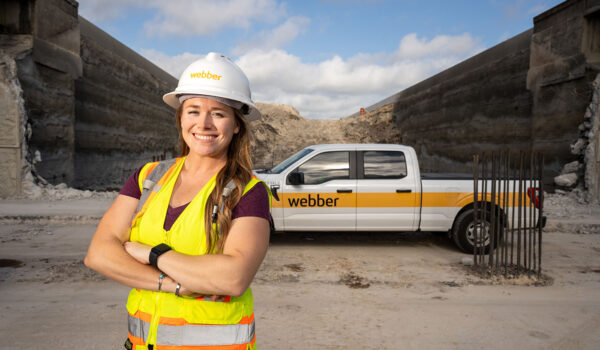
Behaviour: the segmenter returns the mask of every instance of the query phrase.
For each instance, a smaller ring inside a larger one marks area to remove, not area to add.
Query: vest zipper
[[[158,292],[154,292],[155,296],[154,297],[155,302],[154,305],[154,313],[151,322],[148,339],[148,343],[156,345],[157,336],[157,332],[161,311],[160,303],[162,299],[162,292],[156,291]],[[163,230],[165,239],[162,242],[170,246],[171,246],[170,237],[169,231]]]
[[[148,338],[147,339],[147,346],[150,344],[156,345],[157,335],[157,331],[160,315],[161,310],[160,306],[160,302],[162,298],[162,292],[155,292],[154,301],[155,301],[154,306],[154,312],[151,321]]]

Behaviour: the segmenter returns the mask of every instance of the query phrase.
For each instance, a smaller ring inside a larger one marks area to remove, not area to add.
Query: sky
[[[263,0],[79,0],[79,14],[178,79],[187,65],[211,52],[224,53],[240,66],[250,81],[253,101],[291,105],[306,119],[334,119],[351,115],[394,94],[532,27],[533,17],[563,2],[556,0],[300,0],[293,1]]]

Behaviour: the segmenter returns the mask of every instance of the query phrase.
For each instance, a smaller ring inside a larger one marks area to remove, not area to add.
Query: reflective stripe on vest
[[[251,289],[249,287],[242,296],[234,297],[229,296],[217,301],[207,298],[178,297],[171,293],[133,289],[130,293],[127,304],[129,316],[129,338],[135,349],[146,349],[147,344],[154,344],[154,350],[184,349],[205,350],[243,350],[255,348],[254,333],[254,315]],[[204,222],[206,201],[215,187],[216,173],[187,206],[168,232],[163,229],[166,210],[177,178],[183,166],[185,158],[179,158],[157,182],[160,186],[157,192],[152,191],[133,221],[130,233],[130,240],[153,246],[163,242],[182,254],[199,255],[212,253],[211,247],[207,247]],[[242,196],[261,181],[253,177],[243,190]],[[144,167],[140,173],[140,183],[144,183],[145,177],[150,171]]]
[[[158,326],[157,346],[165,345],[170,346],[217,346],[247,344],[251,342],[255,336],[255,325],[254,320],[249,324],[220,325],[190,324],[186,324],[181,326],[163,325]],[[141,340],[146,339],[151,324],[129,314],[129,334],[133,337],[137,338]]]

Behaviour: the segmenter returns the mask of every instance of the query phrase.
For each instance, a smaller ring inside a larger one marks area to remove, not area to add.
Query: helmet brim
[[[255,104],[250,101],[239,101],[245,104],[249,107],[248,113],[243,114],[248,121],[252,121],[260,119],[262,113],[258,109]],[[181,92],[174,91],[163,95],[163,101],[172,108],[177,109],[181,104],[179,100],[178,96],[182,94]],[[202,96],[210,98],[210,95],[204,95]],[[221,96],[215,96],[218,97],[223,97]]]

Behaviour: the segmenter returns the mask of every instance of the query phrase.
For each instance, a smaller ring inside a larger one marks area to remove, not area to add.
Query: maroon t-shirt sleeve
[[[265,218],[266,220],[271,221],[271,218],[269,206],[269,199],[267,190],[263,183],[258,183],[243,196],[233,210],[232,215],[232,220],[236,218],[250,216]]]
[[[120,194],[132,197],[137,199],[141,199],[141,194],[138,183],[139,176],[143,166],[135,171],[126,181],[119,193]]]

